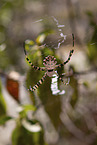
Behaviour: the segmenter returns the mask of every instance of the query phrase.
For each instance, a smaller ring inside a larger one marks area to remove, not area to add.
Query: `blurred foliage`
[[[87,15],[89,20],[90,26],[92,27],[93,31],[93,33],[89,42],[88,43],[88,57],[90,61],[90,63],[96,66],[97,68],[97,18],[91,11],[87,11]]]
[[[76,71],[72,66],[73,73],[70,77],[70,86],[71,87],[67,86],[67,91],[65,87],[59,80],[58,86],[61,91],[62,87],[67,93],[63,95],[53,95],[51,91],[51,78],[47,77],[43,84],[39,87],[35,93],[29,93],[32,100],[33,105],[21,105],[19,93],[19,82],[6,76],[6,84],[7,90],[13,98],[17,101],[20,106],[20,110],[17,118],[13,118],[12,116],[8,116],[6,102],[2,93],[2,84],[0,81],[0,125],[4,125],[12,119],[16,122],[16,126],[12,134],[12,145],[46,145],[45,140],[44,134],[46,130],[41,124],[39,120],[35,120],[34,114],[38,109],[42,105],[50,120],[54,128],[58,135],[58,140],[56,144],[61,144],[61,141],[71,145],[76,144],[86,144],[97,145],[97,132],[95,131],[97,119],[97,112],[95,108],[97,99],[96,100],[97,93],[90,90],[95,88],[95,82],[89,84],[88,80],[92,79],[88,77],[87,81],[83,81],[81,85],[79,84],[81,76],[81,73],[76,75]],[[40,1],[35,1],[35,6],[33,1],[27,0],[15,1],[17,0],[1,0],[0,3],[0,69],[7,73],[14,69],[14,70],[24,74],[27,71],[26,82],[27,88],[32,87],[43,77],[44,72],[38,71],[33,70],[27,62],[29,70],[27,70],[24,64],[22,60],[24,60],[22,45],[25,39],[25,48],[27,52],[29,58],[34,65],[42,67],[44,57],[50,55],[54,55],[59,65],[63,61],[56,55],[56,51],[53,47],[53,42],[49,48],[49,40],[60,40],[53,36],[50,39],[48,36],[54,33],[55,25],[53,30],[51,26],[51,21],[47,18],[45,22],[41,22],[43,23],[39,31],[41,31],[37,37],[36,36],[38,32],[37,27],[35,27],[35,30],[30,28],[29,20],[31,20],[31,26],[32,24],[32,18],[36,18],[35,11],[37,9],[37,2],[39,5]],[[97,66],[97,21],[96,17],[92,12],[88,11],[87,13],[89,22],[89,28],[92,28],[93,32],[90,37],[90,41],[86,43],[88,51],[87,55],[89,60],[93,66]],[[72,8],[71,18],[71,25],[72,29],[76,34],[76,23],[73,22],[75,15],[74,10],[71,3],[73,2],[69,1]],[[68,116],[68,119],[66,115],[65,117],[66,120],[62,120],[61,115],[64,111],[65,110]],[[37,100],[36,96],[38,96],[41,101],[40,106],[37,106]],[[50,133],[53,139],[57,138],[52,136],[52,131],[48,124],[47,124]],[[59,75],[64,71],[64,68],[57,70]],[[36,127],[42,128],[36,132],[32,129]],[[81,131],[84,135],[84,137],[82,140],[79,136]],[[54,2],[59,5],[61,3],[58,1],[53,1],[52,7],[54,6]],[[29,110],[31,113],[32,118],[29,120]],[[68,26],[67,28],[68,23],[66,23],[66,30],[68,35]],[[48,13],[50,9],[50,4],[49,2],[47,13]],[[75,42],[79,41],[77,36],[77,38],[75,38]],[[60,15],[60,13],[56,7],[56,9],[58,14]],[[32,8],[31,9],[30,4],[33,4]],[[40,18],[37,13],[38,20]],[[60,33],[59,28],[58,29],[58,33]],[[76,130],[78,131],[76,137]],[[76,9],[78,13],[79,9]],[[43,5],[45,1],[43,0]],[[81,34],[78,36],[82,36]],[[80,65],[77,66],[80,67]]]
[[[45,81],[41,87],[39,87],[39,93],[38,93],[40,100],[41,98],[42,103],[44,106],[45,110],[49,116],[49,117],[51,120],[51,121],[56,129],[56,131],[61,123],[60,116],[61,110],[62,112],[61,107],[62,103],[61,105],[61,99],[59,94],[54,95],[52,94],[50,86],[51,82],[50,78],[48,76]]]
[[[13,1],[7,0],[1,0],[0,3],[0,68],[3,70],[7,69],[9,70],[12,65],[15,68],[13,69],[20,70],[22,72],[23,70],[22,65],[19,62],[21,58],[20,58],[19,54],[20,50],[19,49],[20,45],[19,47],[19,41],[17,44],[17,41],[15,37],[13,36],[19,28],[19,25],[16,24],[16,28],[15,25],[13,28],[13,22],[15,17],[13,17],[23,11],[24,7],[25,0],[18,1],[14,0]],[[19,68],[18,69],[19,64],[22,66]],[[19,35],[15,36],[18,37],[18,36]],[[11,29],[10,27],[11,25]]]
[[[16,119],[16,127],[13,132],[12,135],[12,141],[13,145],[20,145],[18,144],[25,145],[29,144],[38,145],[45,145],[43,129],[41,131],[33,133],[33,130],[32,132],[24,126],[28,126],[23,124],[23,120],[26,119],[26,120],[29,125],[28,115],[28,111],[32,111],[33,113],[36,109],[35,106],[29,105],[23,105],[21,106],[21,110],[19,113],[19,118]],[[25,43],[25,48],[28,53],[28,56],[30,60],[35,64],[33,65],[42,66],[43,66],[43,58],[49,55],[54,55],[56,58],[58,63],[61,63],[60,59],[58,57],[55,53],[55,50],[47,47],[48,46],[42,45],[42,44],[46,38],[52,31],[48,31],[48,29],[46,33],[46,31],[42,33],[36,38],[36,42],[35,42],[31,40],[26,40]],[[38,94],[43,104],[47,104],[45,106],[45,110],[48,114],[52,122],[56,128],[57,129],[61,121],[60,120],[59,116],[61,112],[61,101],[59,96],[57,95],[55,100],[55,96],[51,94],[50,87],[51,82],[49,78],[47,78],[47,82],[44,83],[43,86],[38,89]],[[7,89],[11,96],[20,103],[19,100],[19,85],[18,81],[16,81],[7,76],[6,79],[6,85]],[[26,82],[28,87],[33,85],[42,77],[43,73],[39,71],[35,72],[37,71],[30,69],[29,70],[27,74],[27,80]],[[13,118],[9,116],[4,116],[0,118],[0,122],[2,126],[4,124],[8,121]],[[31,97],[34,104],[36,105],[34,93],[31,93]],[[63,72],[63,69],[59,69],[59,74]],[[33,127],[33,121],[34,121],[33,119],[29,121],[32,125]],[[55,101],[55,106],[49,102],[54,101]],[[45,93],[43,93],[44,91],[44,87],[46,87],[45,89]],[[52,112],[52,107],[54,107],[53,110]],[[56,111],[56,107],[58,108]],[[37,128],[37,124],[36,122],[36,126]],[[47,89],[47,84],[48,86],[48,88]],[[49,97],[44,97],[47,96]],[[60,105],[60,110],[59,108]],[[57,121],[56,119],[57,117]],[[42,129],[42,126],[41,127]]]
[[[4,98],[2,94],[2,89],[1,78],[0,80],[0,116],[6,115],[6,103]]]
[[[13,118],[9,116],[7,116],[7,107],[6,102],[3,96],[2,91],[2,87],[1,78],[0,81],[0,125],[5,125],[5,123],[11,119]]]
[[[0,69],[5,70],[8,66],[10,62],[9,59],[7,55],[6,48],[6,44],[4,43],[3,42],[0,46]]]
[[[5,123],[11,119],[14,119],[10,116],[5,116],[5,115],[1,117],[0,118],[0,125],[5,125]]]
[[[78,100],[78,80],[74,78],[74,76],[72,76],[71,78],[70,76],[71,83],[70,84],[73,89],[73,92],[71,96],[70,103],[73,108],[74,108]]]
[[[30,111],[34,112],[36,109],[36,107],[32,105],[31,105],[27,104],[29,105],[23,105],[20,107],[21,111],[19,112],[20,118],[21,119],[28,117],[27,116],[28,111]]]
[[[45,144],[44,139],[44,135],[42,127],[39,123],[39,122],[35,120],[31,121],[27,120],[29,121],[25,123],[28,123],[24,125],[27,126],[25,125],[30,124],[30,128],[33,128],[32,133],[29,128],[29,130],[27,130],[20,122],[13,131],[12,136],[12,141],[13,145],[48,145],[46,144]],[[40,126],[38,126],[39,128],[37,132],[37,127],[38,123]],[[34,129],[36,126],[36,130],[34,132]]]
[[[41,45],[49,34],[52,34],[54,31],[50,29],[45,31],[41,33],[40,33],[36,39],[36,43],[39,45]]]
[[[35,106],[31,105],[21,105],[20,107],[19,116],[16,120],[16,126],[12,133],[12,141],[13,145],[27,145],[27,144],[31,145],[29,144],[34,145],[48,145],[46,144],[45,144],[44,137],[44,133],[43,128],[39,121],[35,120],[32,115],[32,119],[28,119],[28,112],[30,111],[34,112],[36,110]]]

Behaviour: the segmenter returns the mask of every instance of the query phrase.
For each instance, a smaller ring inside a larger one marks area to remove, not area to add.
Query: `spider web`
[[[37,20],[31,23],[34,24],[32,25],[39,23],[39,24],[43,23],[45,26],[44,25],[44,29],[46,25],[47,30],[48,29],[51,29],[55,32],[52,34],[47,36],[46,40],[43,45],[49,47],[53,48],[54,49],[59,49],[62,44],[65,44],[66,46],[68,45],[72,46],[72,33],[70,33],[68,26],[63,25],[65,24],[60,24],[56,17],[52,16],[48,17],[46,17],[42,19]],[[68,27],[68,31],[67,29]]]
[[[54,28],[56,25],[57,33],[56,31],[55,36],[53,35],[54,38],[57,38],[53,40],[55,41],[52,40],[48,41],[41,46],[44,46],[50,47],[54,49],[59,49],[61,45],[65,43],[68,38],[67,37],[67,36],[73,36],[70,34],[68,35],[64,34],[62,29],[65,28],[65,25],[61,24],[59,24],[59,21],[53,16],[52,16],[49,18],[52,25],[53,25],[54,22]],[[56,71],[56,74],[54,74],[52,78],[51,79],[51,90],[53,95],[57,95],[57,94],[61,95],[65,94],[65,90],[60,91],[58,87],[58,76],[56,75],[58,73]],[[45,19],[41,19],[34,21],[33,24],[40,23],[45,21]],[[72,37],[71,37],[71,41],[72,41]],[[46,19],[48,19],[47,17]]]
[[[55,26],[53,26],[54,28],[53,29],[57,30],[53,32],[55,32],[55,34],[53,34],[49,42],[48,38],[49,39],[48,37],[50,36],[47,36],[47,42],[43,42],[45,43],[39,46],[41,47],[46,46],[46,47],[55,49],[55,50],[60,48],[60,46],[68,41],[68,37],[69,35],[72,43],[72,34],[67,35],[63,33],[63,29],[65,28],[65,25],[61,24],[59,24],[59,21],[53,16],[49,17],[49,18],[47,17],[43,19],[40,19],[33,22],[32,23],[33,25],[37,23],[46,23],[45,20],[48,21],[49,19],[49,22],[50,26],[48,27],[52,27],[53,24]],[[51,88],[50,86],[53,95],[57,95],[57,94],[61,95],[65,94],[65,90],[62,90],[62,92],[59,88],[58,84],[59,80],[58,81],[58,76],[56,74],[58,73],[54,74],[52,78],[50,78],[51,80]],[[70,44],[71,46],[73,45],[71,44]],[[53,40],[51,39],[54,38]],[[44,53],[46,54],[45,51]],[[42,53],[41,55],[43,55]],[[67,43],[68,45],[68,42]]]

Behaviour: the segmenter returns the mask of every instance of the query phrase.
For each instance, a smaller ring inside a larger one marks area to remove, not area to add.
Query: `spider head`
[[[54,59],[54,56],[48,55],[50,56],[44,57],[46,58],[42,61],[44,62],[43,65],[48,69],[54,69],[54,68],[57,62],[55,57]]]

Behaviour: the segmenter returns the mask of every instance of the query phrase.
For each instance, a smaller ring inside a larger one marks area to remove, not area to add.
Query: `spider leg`
[[[55,72],[58,77],[63,83],[63,84],[68,85],[70,81],[70,78],[68,76],[68,82],[64,82],[64,80],[59,76],[57,72]]]
[[[74,48],[74,34],[72,33],[73,45]]]
[[[44,71],[45,69],[45,67],[40,67],[34,66],[30,60],[27,56],[27,53],[25,49],[25,44],[24,42],[24,47],[23,47],[26,58],[26,59],[32,67],[36,70]]]
[[[65,85],[69,85],[70,79],[71,78],[68,78],[68,82],[64,82],[64,81],[60,76],[58,77]]]
[[[74,51],[73,49],[71,50],[70,51],[68,58],[64,63],[57,65],[56,64],[56,68],[59,68],[63,66],[70,61],[72,55]],[[72,34],[73,44],[73,48],[74,46],[74,34]]]
[[[32,92],[34,92],[44,81],[47,76],[47,73],[45,73],[43,77],[42,76],[41,80],[37,81],[39,82],[34,86],[29,88],[28,90]]]
[[[74,51],[73,49],[71,50],[70,51],[69,56],[67,60],[63,63],[55,66],[57,67],[55,68],[59,68],[63,66],[70,61],[70,59]]]

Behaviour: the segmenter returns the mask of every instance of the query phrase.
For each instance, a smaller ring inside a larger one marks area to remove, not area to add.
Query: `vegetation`
[[[53,13],[54,17],[52,17],[52,12],[51,11],[53,6],[59,7],[59,2],[57,0],[55,5],[51,0],[46,2],[42,0],[40,1],[23,0],[19,1],[13,0],[1,0],[0,3],[0,123],[1,135],[3,132],[2,130],[9,127],[11,129],[7,130],[7,133],[11,139],[6,139],[6,132],[3,134],[6,144],[19,145],[81,145],[97,145],[97,128],[96,124],[97,120],[97,59],[97,23],[96,12],[85,9],[84,14],[80,13],[77,13],[77,9],[81,10],[77,2],[75,4],[68,0],[67,4],[63,1],[61,5],[61,9],[58,9],[58,15],[56,9]],[[68,57],[69,52],[72,48],[72,33],[75,34],[74,44],[75,42],[74,53],[69,63],[67,63],[64,67],[57,70],[59,75],[61,75],[65,82],[70,77],[70,82],[68,86],[65,86],[56,76],[52,78],[47,77],[41,86],[34,92],[29,92],[26,88],[33,87],[42,77],[44,73],[33,69],[26,60],[23,49],[25,47],[28,57],[35,66],[43,67],[43,60],[46,56],[50,55],[54,56],[59,64],[65,61]],[[68,9],[67,16],[62,10],[64,11],[63,2]],[[13,129],[9,123],[14,122]],[[53,92],[53,88],[58,91],[54,94]],[[49,8],[45,9],[48,4]],[[12,132],[9,134],[9,130]]]

